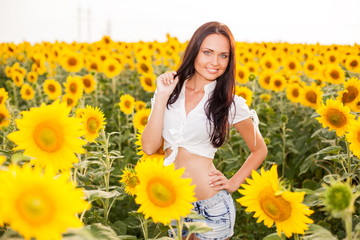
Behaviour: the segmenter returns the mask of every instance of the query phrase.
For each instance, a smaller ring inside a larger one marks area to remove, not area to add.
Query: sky
[[[189,40],[194,31],[202,24],[209,21],[220,21],[229,26],[236,40],[240,42],[279,42],[302,43],[339,44],[360,44],[360,0],[100,0],[0,0],[0,42],[10,42],[19,43],[23,41],[34,43],[45,41],[86,42],[93,42],[99,40],[105,35],[110,36],[113,40],[130,42],[143,41],[165,41],[167,32],[182,41]]]

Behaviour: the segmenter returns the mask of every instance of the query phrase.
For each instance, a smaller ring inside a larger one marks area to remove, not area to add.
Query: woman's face
[[[201,45],[197,56],[194,63],[195,71],[195,77],[199,77],[204,79],[208,81],[212,81],[215,80],[223,74],[228,66],[230,53],[230,44],[227,38],[220,34],[211,34],[206,37],[203,41]]]

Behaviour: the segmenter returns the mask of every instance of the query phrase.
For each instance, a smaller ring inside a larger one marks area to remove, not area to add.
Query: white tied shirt
[[[185,103],[185,90],[187,79],[183,85],[177,101],[165,109],[163,124],[162,136],[164,139],[164,150],[171,148],[172,152],[164,161],[165,166],[169,165],[174,162],[178,153],[178,148],[181,147],[193,154],[213,159],[218,148],[213,147],[210,140],[211,129],[205,113],[205,104],[211,95],[216,85],[216,80],[204,86],[204,96],[195,108],[193,109],[186,116]],[[230,107],[229,123],[232,125],[247,118],[252,117],[255,126],[254,135],[256,130],[258,131],[258,119],[255,111],[249,109],[244,98],[234,95],[234,104]],[[152,100],[152,107],[154,103],[156,91]]]

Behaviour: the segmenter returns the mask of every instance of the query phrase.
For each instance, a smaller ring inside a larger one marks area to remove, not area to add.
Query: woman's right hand
[[[173,72],[167,72],[160,75],[157,79],[157,90],[158,94],[160,93],[168,95],[170,95],[173,91],[179,80],[179,78],[174,76],[177,74],[175,71],[171,71]]]

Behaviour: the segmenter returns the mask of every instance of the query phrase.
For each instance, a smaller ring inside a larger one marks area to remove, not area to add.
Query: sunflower
[[[156,90],[155,79],[156,81],[156,76],[152,73],[148,74],[145,74],[140,77],[140,83],[143,89],[148,92],[154,92]]]
[[[60,60],[61,65],[66,71],[71,72],[78,72],[83,68],[84,64],[80,54],[79,54],[75,52],[67,51],[62,57]]]
[[[260,99],[265,102],[269,102],[271,98],[271,95],[269,94],[263,93],[265,94],[261,94],[260,97]]]
[[[312,107],[313,109],[317,109],[320,105],[322,101],[323,92],[320,87],[319,87],[314,83],[309,86],[308,85],[304,85],[301,89],[300,94],[300,103],[305,106]]]
[[[43,86],[44,91],[47,95],[49,99],[54,100],[55,100],[60,97],[62,93],[62,89],[60,83],[53,79],[48,79],[44,81]]]
[[[268,70],[273,72],[279,69],[279,63],[276,59],[276,58],[268,54],[261,58],[261,59],[259,64],[263,71]]]
[[[97,58],[93,57],[89,57],[86,62],[85,65],[86,69],[90,72],[101,72],[101,68],[102,62]]]
[[[135,189],[135,187],[139,184],[139,180],[136,173],[134,169],[130,167],[126,167],[123,169],[123,173],[121,176],[121,180],[118,182],[122,183],[125,188],[125,192],[130,195],[133,196],[136,194]]]
[[[102,71],[108,78],[112,78],[118,75],[119,75],[122,70],[122,67],[118,61],[113,58],[107,58],[103,63],[102,67]]]
[[[32,87],[28,84],[23,84],[20,90],[21,98],[25,100],[30,100],[34,98],[35,94],[35,93]]]
[[[139,101],[135,101],[135,110],[138,111],[142,109],[146,108],[146,103],[144,101],[138,100]]]
[[[249,106],[251,106],[252,101],[253,93],[248,87],[242,86],[236,86],[235,89],[235,94],[242,97],[246,100],[246,104]]]
[[[289,100],[294,103],[299,103],[300,101],[300,99],[301,85],[297,83],[291,83],[293,84],[289,84],[286,89],[286,95]]]
[[[347,141],[350,143],[350,149],[353,153],[355,155],[360,159],[360,120],[358,120],[353,122],[352,122],[349,127],[349,131],[347,135],[346,136]]]
[[[327,51],[324,55],[324,60],[329,64],[336,64],[340,63],[340,57],[338,52],[336,51]]]
[[[145,108],[147,109],[143,109],[136,112],[133,117],[133,122],[135,129],[139,130],[141,126],[146,126],[151,110],[150,108]]]
[[[292,56],[288,56],[283,60],[283,64],[282,64],[286,72],[288,72],[292,74],[295,74],[302,70],[302,66],[300,62],[296,57]]]
[[[326,81],[330,83],[336,84],[340,84],[344,82],[345,78],[345,73],[343,69],[338,65],[333,64],[329,64],[325,69],[324,72],[324,76]]]
[[[82,80],[85,93],[90,93],[94,91],[96,87],[96,81],[93,75],[89,74],[81,77]]]
[[[249,81],[249,77],[250,73],[248,68],[244,66],[238,65],[236,67],[236,72],[235,79],[238,83],[243,84],[247,83]]]
[[[8,92],[4,89],[6,88],[0,88],[0,105],[5,105],[6,102],[8,98]]]
[[[321,104],[323,105],[316,110],[316,112],[321,116],[316,119],[321,123],[324,128],[328,127],[330,131],[331,130],[335,130],[337,135],[340,137],[344,135],[347,132],[349,132],[349,126],[351,123],[355,118],[355,116],[350,113],[350,108],[346,106],[345,106],[340,102],[336,100],[330,99],[328,99],[325,104]]]
[[[138,133],[136,135],[136,140],[135,145],[136,145],[139,147],[136,149],[140,151],[136,154],[142,157],[139,159],[142,160],[147,161],[148,159],[152,159],[163,162],[165,157],[165,153],[162,145],[154,154],[150,155],[147,155],[142,149],[142,141],[141,143],[142,134],[144,130],[144,126],[142,126],[138,129]]]
[[[23,85],[24,81],[24,75],[16,71],[12,73],[12,79],[14,83],[17,87],[21,87]]]
[[[264,89],[271,90],[270,83],[271,85],[270,79],[271,81],[271,78],[274,73],[270,71],[264,71],[260,73],[258,81],[260,86]]]
[[[318,76],[320,71],[320,64],[317,60],[313,59],[308,59],[304,64],[304,65],[303,69],[306,75],[312,78],[314,78]]]
[[[28,165],[21,168],[12,164],[5,173],[7,177],[0,187],[3,201],[2,211],[6,217],[5,220],[10,227],[19,233],[26,239],[31,239],[35,238],[39,240],[56,239],[61,239],[63,234],[70,228],[79,227],[83,225],[77,215],[87,209],[89,205],[84,199],[85,196],[83,190],[77,188],[70,182],[66,176],[54,176],[52,172],[43,170],[38,168],[32,168]]]
[[[0,127],[5,127],[9,126],[10,122],[10,115],[9,111],[4,104],[1,104],[0,107]]]
[[[151,62],[149,61],[141,60],[141,59],[137,62],[136,67],[137,71],[141,74],[145,75],[146,74],[152,74],[154,72]]]
[[[37,72],[28,72],[26,77],[28,81],[32,83],[36,83],[38,79],[38,75]]]
[[[78,99],[73,96],[69,94],[64,94],[61,99],[62,102],[66,103],[66,106],[70,108],[71,108],[75,107],[78,102]]]
[[[354,100],[355,101],[360,95],[360,80],[357,78],[353,77],[344,83],[344,86],[345,90],[337,93],[339,94],[337,99],[341,101],[345,106],[350,106]]]
[[[353,72],[360,73],[360,57],[356,55],[352,55],[350,56],[346,56],[345,66],[347,70]]]
[[[282,91],[286,88],[287,82],[285,78],[282,74],[278,73],[271,75],[270,83],[270,87],[272,91],[278,92]]]
[[[154,160],[149,160],[147,161],[139,161],[135,168],[140,183],[135,187],[136,197],[135,202],[140,205],[138,211],[143,213],[146,219],[147,218],[151,217],[155,223],[159,222],[167,225],[173,220],[180,220],[181,217],[186,217],[191,211],[193,207],[192,202],[196,201],[194,194],[195,185],[191,185],[191,178],[182,178],[185,169],[183,168],[175,170],[174,164],[167,166],[163,166],[163,162]]]
[[[125,94],[120,97],[120,99],[119,106],[121,111],[127,115],[133,113],[135,105],[135,101],[134,97],[129,94]]]
[[[97,107],[87,106],[86,106],[84,110],[83,114],[81,118],[85,134],[85,139],[90,142],[95,142],[95,140],[98,136],[99,135],[99,131],[104,128],[105,124],[106,124],[103,112]]]
[[[258,218],[257,222],[263,221],[266,226],[270,228],[275,223],[279,237],[282,232],[289,238],[293,233],[302,234],[309,228],[307,224],[314,223],[308,216],[314,212],[302,203],[305,193],[303,192],[292,192],[284,190],[278,178],[277,169],[277,165],[273,165],[269,171],[265,171],[262,167],[261,174],[253,170],[252,175],[252,179],[247,179],[247,184],[242,184],[239,192],[245,196],[235,200],[246,207],[245,212],[255,212],[254,217]]]
[[[40,107],[32,108],[28,111],[22,111],[23,118],[15,120],[19,130],[9,134],[8,138],[14,142],[17,146],[14,150],[25,150],[23,154],[34,158],[31,161],[35,164],[45,167],[47,166],[53,168],[54,170],[61,169],[67,169],[73,166],[71,165],[79,161],[75,154],[76,153],[84,153],[82,146],[85,142],[79,138],[84,134],[81,130],[81,120],[72,117],[68,117],[70,110],[65,104],[56,101],[50,105],[42,104]]]
[[[331,179],[330,183],[329,185],[323,184],[324,189],[321,195],[321,199],[324,206],[324,210],[329,211],[334,218],[342,218],[346,216],[349,212],[352,213],[354,212],[354,202],[356,198],[360,195],[358,192],[354,194],[352,193],[357,191],[350,186],[349,181],[343,182],[339,180]]]
[[[65,88],[65,92],[77,100],[81,98],[83,94],[84,86],[81,77],[77,76],[69,76],[66,78],[66,82],[64,84]]]
[[[360,110],[360,96],[352,102],[350,106],[350,107],[353,112],[358,112],[359,114]]]

